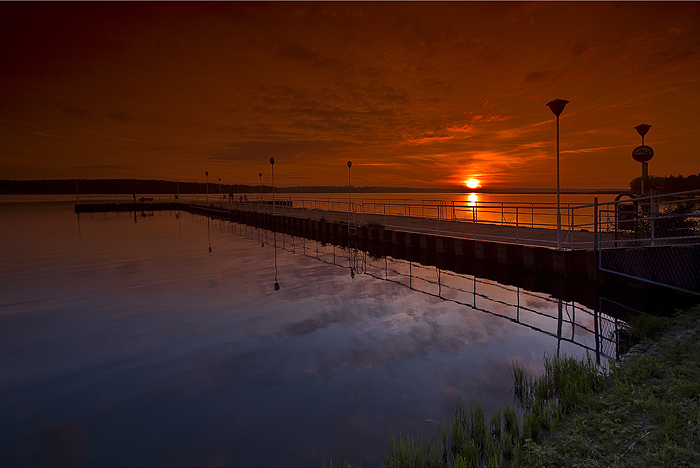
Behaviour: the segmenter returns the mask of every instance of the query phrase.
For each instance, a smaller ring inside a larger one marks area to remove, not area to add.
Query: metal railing
[[[437,234],[527,245],[556,247],[557,205],[549,203],[463,202],[428,199],[424,200],[400,199],[359,199],[351,203],[346,199],[340,198],[276,197],[274,206],[271,195],[241,195],[231,198],[206,200],[201,196],[187,198],[188,203],[204,204],[222,210],[241,210],[326,220],[332,222],[355,222],[360,225],[374,224],[401,231]],[[566,203],[561,205],[563,249],[594,249],[595,204],[578,204]]]
[[[163,194],[139,194],[135,195],[117,194],[103,194],[101,195],[82,195],[76,196],[76,203],[84,204],[135,203],[170,203],[178,201],[175,195]]]
[[[652,284],[670,288],[689,294],[700,295],[700,190],[630,199],[599,207],[599,231],[599,270]]]
[[[274,205],[272,194],[248,194],[229,196],[225,194],[182,195],[136,195],[137,203],[178,201],[226,210],[243,210],[361,225],[379,225],[395,230],[442,235],[524,245],[535,245],[556,248],[557,205],[552,203],[449,201],[433,199],[355,199],[352,203],[346,198],[326,198],[287,194],[275,196]],[[601,203],[595,198],[592,203],[561,203],[561,248],[566,250],[593,249],[697,243],[700,239],[699,222],[700,190],[674,194]],[[133,196],[125,195],[80,195],[79,203],[133,203]]]
[[[600,248],[609,248],[675,245],[688,245],[700,243],[700,190],[628,199],[599,205],[599,229],[601,233],[613,234],[601,238]]]

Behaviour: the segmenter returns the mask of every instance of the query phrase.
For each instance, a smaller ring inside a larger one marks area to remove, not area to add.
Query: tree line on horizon
[[[58,194],[62,195],[103,194],[203,194],[228,194],[232,193],[239,194],[272,193],[272,185],[220,184],[216,182],[205,183],[199,182],[183,182],[156,180],[126,179],[44,179],[42,180],[0,180],[0,194]],[[348,186],[298,186],[294,187],[275,187],[275,193],[344,193],[348,191]],[[370,186],[359,187],[352,186],[353,192],[404,192],[408,191],[417,192],[453,191],[455,189],[438,189],[434,188],[420,189]]]
[[[128,179],[42,179],[40,180],[0,180],[0,194],[57,194],[66,195],[99,194],[203,194],[208,192],[212,194],[227,194],[232,193],[241,194],[272,193],[272,185],[221,184],[214,182],[207,183],[199,182],[183,182],[156,180]],[[696,190],[700,189],[700,173],[687,176],[649,176],[645,184],[645,191],[651,190],[659,194]],[[469,191],[465,188],[418,188],[366,186],[362,187],[353,186],[352,191],[359,193],[408,192],[442,192]],[[343,193],[348,191],[348,186],[297,186],[295,187],[275,187],[275,193]],[[629,183],[630,189],[633,193],[641,193],[641,177],[637,177]]]
[[[658,194],[682,192],[700,189],[700,173],[687,176],[680,175],[676,176],[649,176],[645,182],[644,187],[646,194],[653,190],[653,194]],[[634,179],[630,183],[630,190],[634,193],[641,193],[641,176]]]

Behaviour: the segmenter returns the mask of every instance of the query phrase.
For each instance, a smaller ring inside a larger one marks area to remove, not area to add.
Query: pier
[[[181,210],[213,218],[224,219],[265,229],[347,246],[381,246],[385,248],[434,256],[448,256],[462,262],[482,262],[522,268],[526,270],[600,282],[619,282],[647,288],[651,286],[668,287],[690,294],[700,294],[700,235],[694,228],[682,233],[662,232],[675,224],[658,208],[664,203],[672,203],[667,195],[665,200],[648,198],[634,201],[635,212],[630,218],[629,201],[611,203],[567,205],[562,207],[562,230],[558,244],[556,225],[552,222],[557,212],[552,204],[493,204],[489,206],[434,202],[361,201],[355,203],[339,200],[314,199],[284,200],[201,199],[174,200],[172,196],[146,203],[121,200],[87,200],[74,206],[77,212]],[[700,200],[700,193],[682,193],[684,202]],[[685,222],[697,223],[697,212],[683,215]]]

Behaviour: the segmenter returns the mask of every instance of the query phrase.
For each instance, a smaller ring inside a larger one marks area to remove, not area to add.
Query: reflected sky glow
[[[568,302],[563,305],[566,318],[557,340],[557,301],[550,297],[391,258],[374,259],[361,252],[175,212],[84,214],[78,219],[71,205],[0,204],[6,241],[0,248],[0,433],[5,442],[0,450],[0,459],[12,464],[218,464],[244,466],[318,465],[338,457],[368,466],[379,464],[392,434],[412,432],[417,435],[437,429],[425,420],[450,421],[458,394],[467,401],[479,399],[488,412],[511,402],[511,362],[516,359],[532,372],[540,372],[545,351],[580,355],[595,344],[589,311]]]

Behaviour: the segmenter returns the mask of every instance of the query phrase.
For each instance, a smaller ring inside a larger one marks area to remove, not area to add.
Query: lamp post
[[[641,196],[644,196],[644,190],[645,182],[648,178],[648,161],[652,159],[654,155],[654,152],[652,148],[644,144],[644,138],[651,127],[651,125],[645,124],[641,124],[635,127],[634,127],[642,138],[642,145],[634,149],[632,154],[634,159],[642,164],[641,189]]]
[[[348,170],[349,190],[349,201],[351,202],[352,193],[351,186],[351,171],[352,161],[347,161]]]
[[[205,171],[206,181],[206,200],[208,204],[208,172],[209,171]]]
[[[221,193],[221,178],[218,178],[218,182],[219,196]]]
[[[274,175],[274,165],[275,161],[274,157],[270,157],[269,162],[270,160],[271,168],[272,180],[273,210],[273,215],[277,214],[276,213],[275,200],[275,196]]]
[[[350,222],[350,217],[352,202],[351,180],[351,171],[352,161],[348,160],[350,161],[347,161],[348,172],[349,188],[349,193],[348,218],[348,222]]]
[[[262,184],[261,179],[263,174],[261,173],[263,172],[259,172],[259,186],[260,196],[262,193]]]
[[[557,250],[561,250],[561,220],[560,197],[560,171],[559,154],[560,150],[559,139],[559,117],[562,112],[569,101],[559,99],[555,99],[546,104],[554,114],[556,117],[556,164],[557,186]]]

